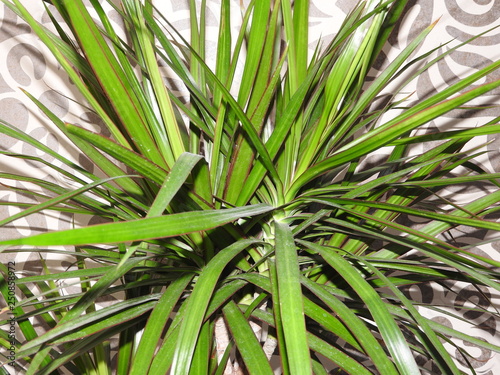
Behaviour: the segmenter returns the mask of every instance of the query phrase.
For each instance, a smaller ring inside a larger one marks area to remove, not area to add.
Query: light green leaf
[[[69,17],[80,45],[84,52],[98,79],[101,86],[108,97],[127,131],[140,151],[156,164],[165,167],[165,161],[155,144],[143,110],[137,98],[127,77],[97,26],[92,19],[82,0],[61,0]]]
[[[353,265],[332,249],[310,243],[306,245],[313,250],[318,252],[339,275],[341,275],[365,303],[378,327],[386,345],[399,370],[403,374],[412,374],[419,375],[420,371],[409,346],[400,329],[383,301],[378,294],[361,275],[358,270],[353,267]]]
[[[141,219],[124,222],[119,222],[97,225],[56,232],[51,232],[18,239],[0,241],[0,245],[28,245],[39,246],[62,245],[80,245],[113,243],[133,241],[139,241],[169,237],[195,232],[208,230],[228,223],[244,217],[250,217],[267,213],[273,210],[266,203],[244,207],[207,211],[194,211]]]
[[[285,223],[275,222],[276,240],[276,245],[275,249],[276,257],[276,265],[280,310],[287,353],[287,359],[292,373],[308,374],[312,374],[311,361],[307,339],[304,313],[302,300],[296,296],[301,295],[300,274],[297,251],[290,228]]]
[[[224,268],[244,249],[257,243],[257,240],[240,240],[220,251],[205,267],[200,274],[193,290],[186,304],[184,316],[180,326],[179,337],[175,350],[171,371],[180,374],[188,374],[191,364],[192,357],[207,308],[215,287]]]

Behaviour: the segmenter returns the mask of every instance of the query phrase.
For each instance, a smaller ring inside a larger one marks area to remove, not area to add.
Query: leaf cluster
[[[405,292],[413,285],[428,283],[448,288],[451,281],[499,290],[498,262],[472,253],[472,249],[442,235],[459,226],[499,232],[500,224],[489,218],[498,211],[500,175],[482,170],[474,160],[483,151],[465,148],[472,138],[500,132],[496,119],[470,130],[458,128],[437,134],[415,135],[426,124],[500,86],[500,80],[474,85],[500,66],[498,60],[423,100],[404,96],[404,87],[448,54],[413,56],[434,25],[427,27],[382,70],[374,73],[373,65],[405,7],[406,1],[360,1],[347,16],[332,41],[309,52],[309,0],[259,0],[240,10],[230,0],[221,0],[215,65],[207,66],[207,2],[190,0],[190,42],[151,1],[52,0],[45,8],[53,23],[50,28],[36,21],[20,0],[1,1],[26,21],[56,59],[80,93],[82,106],[90,108],[107,130],[100,134],[61,119],[31,94],[26,95],[95,168],[90,172],[7,122],[0,122],[0,133],[31,145],[58,162],[3,151],[4,156],[41,163],[73,181],[74,190],[28,176],[1,173],[1,179],[36,185],[42,192],[26,190],[39,203],[22,205],[20,213],[0,220],[1,226],[46,210],[100,217],[106,223],[0,241],[5,252],[58,252],[58,246],[73,246],[62,253],[74,258],[74,267],[59,273],[44,265],[44,274],[19,277],[17,284],[22,297],[14,310],[23,338],[19,343],[19,363],[27,374],[52,374],[64,368],[72,374],[221,374],[235,355],[249,374],[273,374],[268,345],[279,354],[283,374],[326,374],[329,367],[353,374],[420,374],[422,357],[445,375],[462,373],[448,350],[459,339],[493,351],[500,348],[426,317],[424,311],[434,309]],[[445,195],[446,187],[484,183],[489,189],[472,202],[460,204]],[[168,84],[166,66],[190,96],[187,104]],[[221,340],[220,322],[226,327],[230,338],[217,359],[217,342]],[[437,140],[436,146],[419,154],[411,153],[413,146]],[[115,25],[106,10],[110,8],[123,20],[124,31]],[[426,222],[417,229],[409,224],[405,217],[417,217]],[[234,33],[234,13],[242,11],[240,30]],[[98,309],[101,300],[113,297],[121,301]],[[380,150],[388,150],[388,155],[369,164]],[[42,322],[46,330],[38,332],[32,318]],[[111,347],[118,352],[116,363],[112,362]],[[79,292],[65,293],[69,285],[77,287]],[[2,282],[0,292],[7,297],[6,282]],[[0,344],[8,344],[3,332]]]

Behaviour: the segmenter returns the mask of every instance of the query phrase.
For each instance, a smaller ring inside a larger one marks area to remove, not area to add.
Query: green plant
[[[499,290],[497,262],[474,254],[439,235],[459,225],[500,231],[500,224],[484,218],[498,210],[500,175],[484,172],[473,162],[482,150],[464,151],[466,143],[476,136],[500,132],[495,120],[478,127],[416,136],[414,130],[499,86],[499,81],[470,86],[500,66],[497,61],[426,99],[413,103],[399,95],[407,84],[446,55],[410,57],[434,26],[430,25],[373,79],[367,75],[405,6],[406,1],[359,1],[328,46],[320,46],[308,61],[308,0],[253,0],[245,13],[239,34],[231,35],[230,0],[221,0],[219,38],[214,70],[205,64],[205,1],[199,13],[191,0],[191,34],[189,43],[171,27],[166,16],[157,12],[151,1],[121,0],[116,8],[124,22],[127,38],[120,37],[98,0],[89,0],[96,22],[82,0],[53,0],[46,10],[54,21],[55,34],[38,23],[18,0],[3,0],[4,4],[22,17],[49,49],[82,95],[82,103],[97,115],[111,135],[107,137],[62,121],[31,94],[26,93],[55,125],[106,177],[89,172],[4,121],[0,125],[2,134],[22,140],[58,160],[51,167],[81,187],[72,189],[21,175],[1,174],[2,179],[29,182],[43,190],[30,192],[41,203],[23,206],[20,213],[1,220],[1,226],[45,209],[100,217],[109,223],[1,241],[4,251],[60,251],[56,246],[75,246],[63,253],[74,258],[75,266],[68,271],[21,278],[16,282],[23,297],[14,311],[24,339],[18,350],[27,374],[50,374],[64,367],[72,374],[176,374],[222,374],[234,346],[248,374],[271,374],[273,370],[251,323],[257,324],[276,340],[283,374],[327,374],[324,363],[352,374],[418,374],[421,370],[414,357],[423,355],[445,374],[462,373],[442,343],[456,337],[499,352],[500,348],[422,316],[423,303],[402,292],[414,283],[459,281]],[[492,188],[474,201],[459,205],[439,195],[445,186],[484,182]],[[163,66],[167,65],[190,91],[187,105],[164,86]],[[219,363],[214,353],[222,317],[232,337]],[[375,166],[364,165],[362,160],[383,147],[391,147],[389,158]],[[432,140],[442,141],[437,147],[410,157],[411,146]],[[421,228],[411,228],[398,219],[409,214],[428,220]],[[76,280],[81,292],[67,295],[55,280]],[[97,310],[100,297],[119,295],[122,301]],[[234,78],[244,47],[247,51],[240,83]],[[110,342],[118,336],[116,366],[111,363]],[[49,328],[41,335],[34,330],[33,316]],[[16,159],[29,156],[2,152]],[[46,164],[42,158],[29,157],[33,161]],[[5,282],[0,291],[8,295]]]

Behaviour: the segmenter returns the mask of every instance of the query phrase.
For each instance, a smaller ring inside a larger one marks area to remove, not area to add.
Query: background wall
[[[66,120],[98,127],[92,113],[83,111],[71,101],[71,85],[44,51],[43,47],[19,18],[0,4],[0,117],[24,130],[57,151],[70,155],[73,159],[86,165],[85,160],[72,152],[69,145],[62,143],[55,130],[48,125],[40,111],[31,105],[21,90],[27,90]],[[437,46],[443,51],[500,24],[500,0],[409,0],[406,15],[397,28],[399,32],[390,39],[386,57],[377,61],[377,68],[383,68],[387,61],[405,46],[413,36],[434,21],[441,18],[430,37],[419,49],[419,54]],[[486,63],[500,58],[500,29],[496,29],[446,57],[443,61],[424,74],[407,90],[416,100],[445,87]],[[439,308],[464,311],[464,319],[477,325],[473,327],[462,322],[452,321],[442,312],[429,311],[435,318],[448,324],[468,330],[489,341],[499,344],[499,321],[486,319],[480,309],[473,311],[464,310],[465,301],[471,299],[481,308],[491,308],[491,299],[498,301],[486,291],[479,291],[466,285],[449,285],[447,289],[423,285],[408,291]],[[317,40],[322,39],[326,44],[335,33],[340,23],[353,4],[354,0],[311,0],[311,49],[315,48]],[[81,218],[53,215],[35,215],[12,226],[0,229],[0,237],[4,238],[31,234],[40,230],[68,228]],[[454,112],[438,123],[431,122],[427,128],[445,130],[450,123],[458,121],[465,127],[473,127],[500,115],[498,105],[485,109]],[[455,232],[448,234],[458,242],[474,245],[474,251],[500,260],[500,241],[479,245],[498,233],[485,232]],[[23,164],[5,157],[0,157],[0,174],[21,169],[37,177],[58,182],[63,185],[68,183],[64,178],[51,174],[49,169],[30,163]],[[475,358],[473,365],[478,374],[491,375],[500,374],[500,355],[476,348],[468,347]],[[187,31],[189,27],[187,1],[158,1],[176,27]],[[15,261],[19,276],[41,272],[37,254],[0,255],[1,262]],[[481,159],[485,170],[500,172],[500,137],[491,136],[480,140],[486,143],[488,152]],[[18,141],[2,137],[0,141],[0,149],[31,154],[43,157]],[[29,7],[39,20],[48,25],[50,21],[41,4],[31,0]],[[0,202],[16,202],[25,200],[22,194],[0,189]],[[218,15],[218,1],[209,1],[209,23],[216,26]],[[500,89],[487,96],[485,104],[499,104]],[[474,199],[474,194],[481,185],[461,192],[463,199]],[[67,267],[63,256],[49,261],[52,267]],[[0,205],[0,218],[15,214],[13,209]],[[490,80],[500,79],[500,71],[486,78]],[[235,0],[233,5],[237,11],[241,1]],[[458,353],[452,345],[447,345],[451,351]],[[60,89],[69,97],[58,95]],[[215,38],[209,27],[209,38]],[[453,39],[449,45],[443,44]]]

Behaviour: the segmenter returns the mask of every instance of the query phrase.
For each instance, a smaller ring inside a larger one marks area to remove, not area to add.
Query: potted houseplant
[[[352,10],[329,45],[318,46],[308,59],[308,0],[254,1],[246,8],[238,33],[232,29],[232,2],[222,0],[214,65],[206,63],[206,2],[190,1],[190,41],[174,29],[167,14],[156,9],[151,1],[125,0],[103,4],[96,0],[46,0],[52,28],[39,23],[19,0],[2,2],[30,25],[78,90],[80,103],[98,119],[100,131],[62,120],[41,101],[26,93],[68,142],[72,143],[93,167],[87,169],[6,122],[0,123],[0,131],[41,151],[55,160],[5,151],[3,155],[40,164],[71,181],[73,188],[18,173],[2,173],[3,179],[29,183],[41,189],[26,190],[38,203],[23,204],[19,213],[0,219],[3,226],[45,210],[103,219],[99,223],[0,241],[3,252],[62,252],[74,260],[70,268],[58,273],[45,266],[42,274],[17,278],[18,300],[12,310],[19,328],[16,345],[18,364],[26,374],[49,374],[64,370],[73,374],[221,374],[233,357],[248,374],[272,374],[271,356],[274,352],[283,374],[324,374],[331,369],[351,374],[418,374],[427,362],[443,374],[461,374],[457,361],[445,346],[457,338],[497,352],[500,348],[425,316],[425,303],[407,291],[414,284],[450,285],[453,281],[498,291],[498,262],[476,254],[440,234],[458,226],[498,231],[500,224],[486,218],[497,211],[500,194],[497,174],[484,171],[473,160],[483,151],[464,149],[471,138],[500,132],[495,120],[470,129],[453,128],[445,132],[415,135],[416,129],[500,86],[500,81],[477,82],[500,66],[498,60],[423,100],[403,95],[406,85],[449,54],[415,53],[434,25],[427,27],[378,73],[370,71],[395,25],[404,12],[406,1],[360,1]],[[488,187],[474,201],[461,204],[440,194],[446,186],[466,186],[477,181]],[[188,94],[188,104],[165,85],[166,66]],[[412,154],[413,145],[438,140],[434,148]],[[370,156],[384,148],[389,154],[375,164],[366,163]],[[426,221],[417,228],[404,221],[408,215]],[[215,349],[226,334],[230,338],[218,354]],[[124,24],[118,27],[107,11],[108,7]],[[113,297],[115,302],[99,307],[100,300]],[[1,293],[9,298],[8,283],[2,283]],[[467,364],[467,349],[458,347]],[[1,271],[8,282],[9,270],[4,266]],[[4,334],[2,345],[11,345]]]

